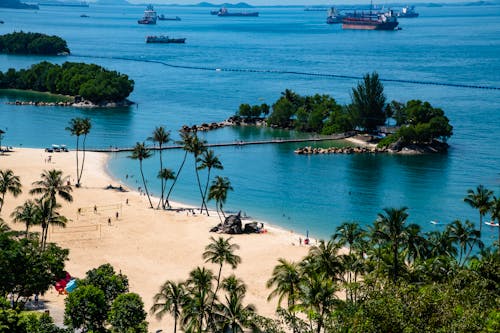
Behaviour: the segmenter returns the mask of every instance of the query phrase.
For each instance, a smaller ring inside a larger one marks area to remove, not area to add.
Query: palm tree
[[[217,176],[210,187],[208,196],[208,200],[214,199],[216,202],[216,209],[222,223],[222,219],[219,212],[220,211],[225,219],[225,215],[223,209],[223,205],[227,199],[227,195],[228,191],[233,190],[233,188],[230,183],[229,179],[227,177],[223,177]]]
[[[287,300],[288,310],[293,310],[295,306],[297,295],[299,290],[298,287],[301,280],[301,274],[300,267],[297,263],[288,261],[285,259],[281,258],[278,260],[279,264],[273,268],[272,276],[266,283],[267,288],[274,288],[267,298],[268,301],[277,296],[278,296],[278,308],[281,308],[281,302],[286,296]],[[294,312],[292,316],[294,323],[296,316]],[[294,327],[294,333],[297,331]]]
[[[30,194],[42,194],[42,198],[49,200],[53,207],[57,206],[56,205],[56,194],[64,200],[69,202],[73,202],[73,196],[69,193],[73,191],[70,185],[68,185],[69,176],[64,177],[62,171],[53,169],[51,170],[45,170],[41,175],[41,180],[34,182],[33,184],[35,187],[30,190]]]
[[[76,136],[76,174],[77,182],[76,186],[79,186],[78,178],[79,174],[79,141],[81,133],[82,123],[82,118],[72,118],[69,123],[69,126],[65,129],[70,132],[72,136]]]
[[[200,212],[201,213],[203,209],[203,206],[206,206],[203,192],[199,175],[198,163],[199,157],[206,149],[205,145],[207,141],[199,139],[195,132],[195,134],[189,142],[185,149],[192,153],[195,161],[194,165],[197,182],[200,193],[201,199],[202,197],[202,202]],[[207,213],[208,215],[208,208]]]
[[[184,131],[180,131],[181,140],[175,142],[183,145],[184,155],[183,159],[180,165],[174,180],[168,191],[166,199],[167,202],[175,185],[179,177],[187,158],[187,155],[189,151],[188,148],[191,144],[190,142],[193,140],[193,136],[188,132]]]
[[[359,226],[359,224],[355,222],[345,222],[337,227],[335,233],[332,238],[336,241],[342,246],[349,245],[349,254],[351,254],[353,248],[361,243],[363,239],[362,238],[366,232]]]
[[[40,224],[42,229],[41,240],[41,245],[42,251],[45,250],[47,239],[49,226],[59,226],[64,228],[69,220],[56,211],[62,206],[58,204],[54,204],[52,200],[43,197],[36,200],[35,212],[34,217],[37,217],[33,224]]]
[[[175,174],[171,169],[167,169],[165,168],[160,170],[157,176],[158,178],[162,179],[162,189],[161,198],[160,202],[162,203],[162,208],[165,209],[167,205],[169,208],[170,206],[169,202],[166,198],[164,201],[164,193],[166,186],[167,181],[175,179]]]
[[[214,296],[212,289],[213,272],[204,268],[197,267],[195,270],[191,271],[187,283],[189,294],[183,309],[183,318],[182,320],[185,327],[185,331],[191,331],[199,333],[203,332],[204,323],[208,324],[210,313],[210,305]]]
[[[92,126],[89,118],[83,118],[81,122],[81,134],[84,136],[82,144],[82,148],[83,152],[82,162],[80,170],[80,174],[77,180],[77,184],[79,185],[82,177],[84,166],[86,154],[86,145],[85,147],[86,142],[86,138],[89,133]]]
[[[480,225],[479,231],[482,232],[483,219],[484,215],[490,211],[492,203],[491,199],[493,195],[493,192],[487,189],[482,185],[478,185],[475,193],[474,190],[470,189],[467,191],[467,195],[463,200],[472,207],[478,210],[480,219],[479,221]]]
[[[0,202],[0,212],[2,210],[6,193],[11,193],[15,198],[22,192],[21,187],[22,187],[19,176],[15,176],[11,169],[4,170],[0,170],[0,195],[1,193]]]
[[[278,260],[279,264],[273,268],[272,277],[267,281],[266,288],[274,288],[268,297],[268,301],[277,296],[279,296],[278,301],[278,306],[280,308],[283,298],[287,297],[288,308],[291,309],[295,304],[296,296],[297,298],[298,286],[301,278],[301,274],[298,263],[290,262],[285,259],[281,258]]]
[[[498,199],[496,196],[493,196],[492,203],[491,212],[491,216],[492,220],[496,220],[500,225],[500,196]],[[499,250],[498,250],[500,253],[500,226],[498,228],[497,226],[498,232],[498,243],[497,245]]]
[[[223,279],[221,285],[223,290],[227,292],[230,295],[244,295],[246,292],[246,286],[242,280],[238,278],[233,274],[231,274],[231,275]]]
[[[243,301],[244,295],[234,295],[225,296],[225,303],[221,303],[217,308],[217,320],[222,323],[221,332],[242,333],[244,332],[244,328],[253,326],[251,320],[249,320],[249,315],[256,312],[255,306],[251,304],[244,306]]]
[[[210,315],[213,307],[213,301],[214,301],[218,291],[220,283],[220,279],[223,265],[225,263],[229,264],[234,270],[240,262],[241,264],[241,257],[234,254],[235,250],[239,249],[239,244],[230,244],[231,237],[227,239],[220,237],[217,240],[212,237],[210,237],[211,243],[206,246],[203,255],[203,259],[207,262],[219,265],[219,269],[216,281],[216,288],[214,294],[214,298],[210,307]],[[211,314],[209,320],[211,322],[213,318],[212,318]]]
[[[399,249],[403,242],[405,237],[405,223],[408,216],[406,211],[408,207],[403,207],[399,209],[393,208],[384,208],[384,213],[379,213],[377,221],[380,225],[380,229],[377,232],[380,238],[391,244],[393,260],[392,279],[394,283],[397,279],[399,271]]]
[[[406,249],[406,258],[410,263],[414,263],[417,260],[422,259],[427,257],[428,247],[428,242],[426,238],[421,235],[421,227],[416,224],[410,224],[406,229],[406,240],[407,244]]]
[[[174,318],[174,333],[176,333],[178,319],[181,315],[181,310],[186,301],[186,293],[185,286],[183,282],[178,283],[168,280],[160,288],[160,292],[155,295],[153,299],[154,303],[150,310],[151,314],[156,314],[156,317],[160,319],[167,313],[170,313]]]
[[[80,186],[80,181],[82,176],[85,159],[85,144],[86,138],[91,128],[91,123],[89,118],[81,118],[77,117],[70,120],[69,126],[65,128],[73,135],[76,136],[76,176],[77,182],[76,187]],[[85,136],[84,137],[83,142],[83,155],[81,169],[79,166],[79,140],[81,135]]]
[[[14,222],[21,223],[25,223],[26,229],[25,234],[25,238],[28,238],[28,235],[30,226],[37,224],[38,218],[36,215],[37,213],[37,208],[35,203],[31,200],[27,200],[24,204],[17,207],[15,209],[12,213],[11,216]]]
[[[337,279],[342,270],[342,269],[338,254],[338,250],[340,249],[340,245],[331,241],[325,242],[324,240],[320,240],[318,245],[311,248],[307,257],[303,262],[303,266],[304,270],[313,271],[320,271],[325,272],[326,275],[332,279]]]
[[[154,142],[154,143],[158,143],[159,147],[160,173],[165,169],[163,169],[162,152],[162,146],[170,141],[170,132],[165,130],[166,129],[162,126],[156,127],[152,136],[147,139]],[[159,208],[160,204],[165,208],[164,198],[165,186],[165,180],[163,177],[159,177],[161,180],[161,198],[158,206]]]
[[[297,305],[297,309],[304,311],[308,316],[310,320],[316,321],[316,332],[320,333],[324,325],[326,317],[332,312],[334,306],[337,302],[337,298],[335,294],[338,289],[332,280],[325,274],[325,273],[313,272],[304,277],[299,284],[299,300],[301,302]]]
[[[147,187],[146,181],[144,177],[143,170],[143,160],[144,160],[151,157],[152,155],[149,149],[146,148],[144,142],[143,143],[137,142],[134,148],[133,149],[132,154],[128,157],[132,159],[139,160],[141,177],[142,177],[144,188],[150,204],[150,208],[154,208],[153,207]]]
[[[467,220],[463,223],[459,220],[455,220],[447,227],[451,241],[459,246],[459,257],[458,264],[462,267],[467,260],[476,242],[480,248],[483,248],[483,244],[480,240],[480,232],[474,228],[474,224]],[[469,249],[467,252],[467,247]]]
[[[204,205],[208,216],[208,209],[206,203],[206,198],[209,184],[210,180],[210,174],[212,169],[218,169],[222,171],[223,167],[219,159],[215,154],[213,150],[205,150],[202,155],[203,156],[197,158],[197,163],[200,163],[197,168],[198,170],[207,169],[207,178],[206,182],[205,189],[202,196],[202,206],[200,210],[202,210]]]

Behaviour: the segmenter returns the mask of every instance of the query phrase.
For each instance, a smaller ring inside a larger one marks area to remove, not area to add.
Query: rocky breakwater
[[[344,147],[340,148],[336,147],[322,148],[314,148],[310,146],[306,146],[308,147],[299,148],[294,151],[297,154],[301,154],[305,155],[312,154],[350,154],[371,153],[373,154],[378,153],[385,153],[390,151],[386,148],[370,147]]]
[[[52,102],[32,101],[22,101],[16,100],[18,101],[8,102],[5,104],[12,105],[22,105],[41,106],[73,106],[73,102],[68,102],[70,101],[64,102]]]
[[[200,125],[195,125],[191,126],[183,125],[181,129],[182,132],[187,132],[208,131],[213,130],[229,126],[233,126],[233,124],[226,121],[221,122],[204,123]]]

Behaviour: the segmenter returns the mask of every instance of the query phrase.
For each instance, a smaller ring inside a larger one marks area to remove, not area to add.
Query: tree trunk
[[[394,241],[393,246],[393,258],[394,262],[393,271],[393,282],[395,283],[397,279],[398,269],[398,245],[397,241]]]
[[[143,173],[142,162],[142,160],[140,160],[140,169],[141,175],[143,182],[146,194],[148,198],[148,200],[150,204],[150,208],[154,208],[153,207],[149,194],[146,183]]]
[[[208,326],[211,327],[213,323],[213,316],[212,311],[216,296],[217,293],[219,288],[220,282],[221,273],[223,264],[221,262],[219,269],[216,288],[214,293],[214,297],[212,299],[209,312],[209,319]]]
[[[177,173],[173,182],[170,188],[166,198],[166,200],[167,202],[173,189],[176,183],[178,178],[180,175],[182,169],[185,163],[187,156],[188,151],[185,151],[185,154],[182,162]]]
[[[211,169],[212,168],[208,168],[207,179],[205,188],[204,192],[202,196],[202,207],[201,205],[200,212],[203,208],[203,204],[204,204],[207,212],[207,217],[208,215],[208,209],[207,205],[206,198],[207,193],[209,184]]]
[[[78,183],[79,185],[82,177],[83,171],[85,161],[86,151],[85,146],[86,140],[86,136],[88,135],[84,135],[84,137],[82,145],[83,155],[82,160],[82,164],[80,170],[80,175],[78,181]]]
[[[157,210],[160,206],[161,203],[163,209],[165,209],[164,196],[165,185],[165,181],[163,177],[161,177],[161,197],[157,207]],[[159,146],[160,162],[160,172],[164,171],[163,170],[162,157],[162,145],[160,142]]]
[[[2,193],[2,197],[0,201],[0,211],[1,213],[4,203],[5,193],[6,192]]]
[[[77,184],[75,185],[79,186],[79,135],[77,135],[76,150],[76,174]]]

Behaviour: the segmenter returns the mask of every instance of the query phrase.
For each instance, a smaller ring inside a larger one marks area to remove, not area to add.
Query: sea
[[[25,68],[44,60],[59,63],[67,61],[93,63],[128,75],[136,84],[130,98],[135,104],[129,107],[112,109],[86,109],[67,107],[10,106],[9,101],[34,98],[29,93],[0,93],[0,128],[6,132],[2,145],[43,148],[55,144],[65,144],[73,150],[77,141],[65,129],[70,119],[77,117],[91,117],[92,128],[87,140],[88,148],[130,147],[149,138],[156,126],[165,126],[174,140],[179,138],[178,131],[182,126],[221,121],[236,113],[241,103],[258,104],[275,102],[286,88],[302,95],[329,94],[342,104],[350,103],[352,90],[366,73],[377,72],[383,81],[387,99],[403,102],[413,99],[420,99],[444,110],[454,128],[448,154],[406,156],[385,154],[373,155],[295,155],[294,149],[311,144],[299,143],[218,147],[214,149],[225,168],[211,173],[228,178],[234,190],[229,192],[224,209],[232,213],[240,212],[253,220],[264,221],[288,230],[327,240],[341,223],[355,221],[364,226],[371,224],[386,207],[408,207],[409,223],[417,223],[426,231],[440,230],[456,219],[478,223],[478,212],[462,202],[468,190],[482,184],[500,196],[500,156],[498,149],[500,122],[500,5],[417,7],[420,17],[400,20],[400,31],[364,31],[342,30],[339,25],[327,25],[325,12],[304,11],[301,7],[257,8],[260,17],[216,17],[208,12],[214,8],[155,6],[158,14],[181,17],[181,21],[158,21],[157,25],[138,25],[146,6],[108,6],[91,4],[89,8],[43,7],[36,11],[0,9],[0,34],[23,30],[61,36],[67,41],[72,55],[53,57],[0,55],[0,70]],[[288,131],[249,127],[228,127],[199,135],[210,143],[283,139],[304,135]],[[142,187],[138,161],[128,158],[129,153],[112,153],[107,168],[116,181],[135,189]],[[196,180],[192,155],[188,159],[170,199],[196,206],[201,202]],[[143,163],[150,191],[157,197],[160,193],[158,152]],[[186,44],[145,44],[145,36],[166,35],[175,38],[186,38]],[[166,166],[177,171],[184,154],[182,150],[167,150],[163,155]],[[483,241],[489,245],[497,238],[497,229],[484,225]],[[206,181],[206,171],[200,171],[202,183]],[[335,145],[339,142],[326,142],[315,146]],[[463,86],[491,87],[496,89],[483,89]]]

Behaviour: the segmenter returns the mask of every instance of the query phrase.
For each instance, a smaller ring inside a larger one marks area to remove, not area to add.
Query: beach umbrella
[[[65,289],[68,293],[73,291],[75,288],[76,290],[77,284],[75,279],[73,279],[69,281],[66,286]]]

